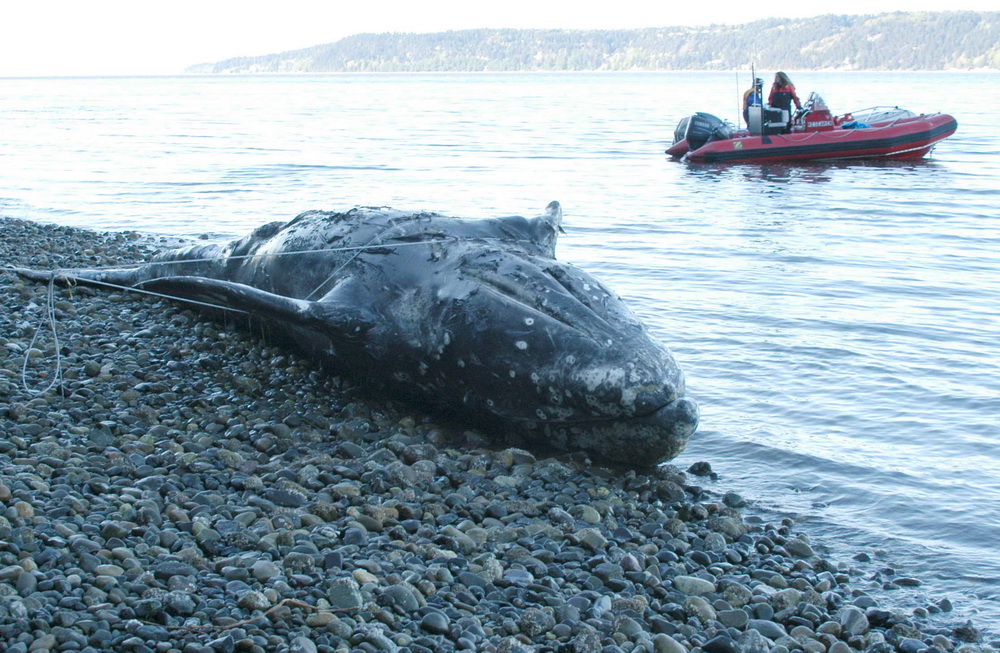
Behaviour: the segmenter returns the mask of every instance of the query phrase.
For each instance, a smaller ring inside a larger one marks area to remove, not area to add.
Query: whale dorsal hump
[[[563,216],[561,206],[558,201],[552,201],[547,206],[544,213],[530,221],[533,239],[550,257],[555,258],[555,248],[558,234],[563,232],[562,225]]]

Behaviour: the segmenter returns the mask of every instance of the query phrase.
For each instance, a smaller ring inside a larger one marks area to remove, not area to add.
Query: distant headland
[[[188,73],[457,72],[554,71],[647,71],[726,70],[745,68],[752,60],[760,69],[905,71],[914,70],[1000,70],[1000,12],[953,11],[949,12],[900,12],[871,15],[830,15],[798,19],[767,19],[745,24],[610,30],[508,29],[477,29],[424,34],[404,33],[358,34],[332,43],[268,55],[236,58],[190,66]]]

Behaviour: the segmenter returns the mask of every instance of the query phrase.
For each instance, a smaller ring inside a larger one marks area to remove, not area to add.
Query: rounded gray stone
[[[420,625],[422,629],[434,634],[447,634],[450,629],[450,619],[443,613],[435,610],[425,615],[421,620]]]
[[[387,588],[383,591],[382,596],[386,603],[396,608],[405,613],[409,613],[417,610],[420,606],[418,599],[409,589],[401,585],[394,585]]]
[[[747,624],[747,628],[758,632],[765,637],[774,641],[787,636],[787,632],[783,626],[773,621],[762,619],[750,619]]]
[[[687,648],[678,642],[671,636],[662,633],[656,635],[653,639],[653,648],[655,653],[688,653]]]
[[[702,595],[714,592],[716,589],[714,584],[706,580],[693,576],[680,575],[673,578],[674,587],[679,591],[688,595]]]

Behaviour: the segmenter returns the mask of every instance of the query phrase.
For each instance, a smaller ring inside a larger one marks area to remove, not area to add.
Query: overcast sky
[[[673,2],[644,0],[564,1],[528,0],[405,0],[172,0],[166,3],[149,0],[1,0],[0,5],[0,76],[173,74],[182,72],[189,65],[237,56],[266,54],[331,42],[348,35],[369,32],[429,32],[484,27],[605,29],[745,22],[778,15],[773,7],[784,6],[784,16],[798,17],[832,13],[870,13],[941,10],[942,3],[929,0],[870,0],[856,5],[804,2]],[[952,0],[945,5],[950,10],[997,11],[997,0]]]

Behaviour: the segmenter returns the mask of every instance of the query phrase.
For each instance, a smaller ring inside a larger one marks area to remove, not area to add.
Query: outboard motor
[[[673,144],[677,144],[686,137],[690,117],[683,117],[680,121],[674,131],[674,135]]]
[[[732,135],[732,130],[729,124],[713,115],[702,112],[698,112],[689,118],[686,136],[689,147],[689,151],[693,152],[711,141],[730,139]]]

